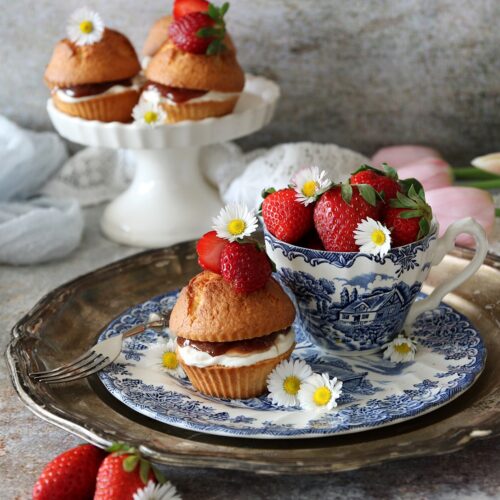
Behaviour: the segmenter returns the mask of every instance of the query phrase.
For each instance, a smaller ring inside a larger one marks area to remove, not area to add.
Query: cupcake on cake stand
[[[222,117],[160,125],[153,128],[136,123],[126,124],[116,122],[108,123],[86,120],[63,113],[54,106],[52,99],[48,100],[47,109],[52,122],[59,134],[70,141],[85,145],[130,150],[135,158],[136,170],[134,178],[129,188],[108,205],[101,220],[101,227],[107,237],[122,244],[151,248],[164,246],[198,237],[210,226],[211,218],[217,214],[222,204],[216,191],[203,179],[199,166],[201,147],[246,136],[259,130],[271,121],[280,92],[279,87],[273,82],[261,77],[246,75],[245,88],[233,113]]]

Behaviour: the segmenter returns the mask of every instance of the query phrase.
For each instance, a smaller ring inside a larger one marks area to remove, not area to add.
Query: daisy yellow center
[[[244,220],[240,219],[233,219],[228,223],[227,228],[228,232],[232,235],[234,236],[242,234],[245,230],[246,228],[246,224]]]
[[[162,363],[165,368],[172,370],[177,368],[178,366],[178,361],[176,353],[168,351],[163,354],[162,359]]]
[[[371,233],[371,239],[372,241],[375,245],[380,246],[384,244],[386,240],[386,236],[384,232],[379,229],[377,229]]]
[[[289,376],[284,379],[283,386],[284,391],[288,394],[296,396],[299,391],[300,387],[300,380],[295,376]]]
[[[158,115],[156,112],[152,111],[147,111],[144,115],[144,121],[148,124],[155,123],[158,119]]]
[[[409,345],[406,343],[402,343],[404,344],[399,344],[394,346],[394,350],[400,354],[407,354],[409,353],[411,349]]]
[[[323,386],[318,388],[317,388],[313,394],[313,400],[315,404],[319,406],[323,406],[327,404],[330,400],[332,396],[331,390],[326,387],[327,386]]]
[[[81,32],[85,34],[89,34],[93,32],[94,27],[92,22],[88,20],[85,20],[81,22],[79,26]]]
[[[302,188],[302,193],[307,197],[313,197],[316,193],[317,188],[317,184],[315,180],[310,180],[305,182]]]

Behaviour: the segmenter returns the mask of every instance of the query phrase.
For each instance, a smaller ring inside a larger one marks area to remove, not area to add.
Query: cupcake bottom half
[[[196,121],[211,117],[217,117],[226,115],[231,113],[234,109],[238,100],[238,96],[221,101],[208,101],[191,103],[187,102],[180,104],[173,105],[165,103],[160,103],[166,114],[166,118],[165,123],[174,123],[186,120],[191,120]]]
[[[53,102],[57,109],[69,115],[79,117],[88,120],[95,120],[105,122],[119,122],[126,123],[132,121],[132,111],[139,99],[139,92],[135,90],[128,90],[120,93],[97,96],[93,98],[76,102],[67,102],[58,98],[56,94],[52,95]]]
[[[278,364],[285,359],[289,358],[295,346],[295,343],[289,350],[282,354],[273,358],[261,361],[253,365],[238,367],[226,367],[218,365],[203,368],[186,365],[180,356],[178,356],[180,364],[191,382],[195,389],[207,395],[223,398],[238,399],[246,399],[256,397],[262,395],[267,389],[267,377]]]

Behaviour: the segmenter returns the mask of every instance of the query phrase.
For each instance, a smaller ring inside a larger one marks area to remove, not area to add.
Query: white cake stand
[[[107,123],[85,120],[67,115],[57,110],[50,98],[47,105],[48,112],[54,126],[60,135],[74,142],[86,145],[130,150],[135,157],[136,173],[130,187],[107,206],[101,221],[101,227],[106,236],[115,241],[128,245],[152,248],[159,247],[198,237],[210,228],[212,217],[220,211],[221,203],[218,194],[202,177],[198,161],[201,147],[242,137],[257,131],[270,122],[280,93],[278,85],[264,78],[247,75],[245,88],[234,112],[227,116],[160,126],[153,128],[137,124]]]

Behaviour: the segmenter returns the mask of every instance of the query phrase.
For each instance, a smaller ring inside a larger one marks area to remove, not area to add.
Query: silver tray
[[[52,291],[15,325],[6,354],[13,384],[22,401],[36,415],[96,445],[105,446],[114,441],[126,441],[139,447],[144,455],[157,462],[171,465],[245,470],[266,473],[305,473],[350,470],[399,458],[441,454],[458,450],[474,440],[500,434],[500,372],[495,364],[500,355],[500,313],[496,304],[500,296],[500,259],[490,255],[478,273],[454,293],[447,297],[446,302],[467,316],[483,336],[489,353],[485,370],[472,389],[448,405],[422,417],[389,427],[357,434],[312,440],[244,440],[205,435],[172,427],[150,419],[130,410],[108,393],[96,376],[68,385],[40,385],[32,382],[26,374],[34,369],[58,364],[74,358],[95,342],[101,330],[123,310],[150,297],[183,286],[199,269],[196,262],[195,242],[186,242],[164,249],[145,252],[96,270]],[[440,266],[433,269],[424,289],[427,293],[446,276],[457,272],[465,266],[470,258],[470,252],[463,250],[447,256]]]

